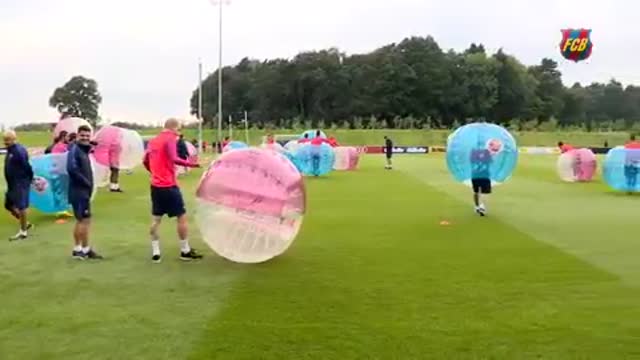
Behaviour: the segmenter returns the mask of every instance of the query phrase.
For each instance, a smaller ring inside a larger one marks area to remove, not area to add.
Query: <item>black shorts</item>
[[[387,159],[388,159],[392,158],[393,152],[392,150],[388,149],[386,150],[385,151],[385,155]]]
[[[477,179],[472,179],[472,185],[473,191],[474,193],[491,194],[492,190],[492,187],[491,180],[486,178],[481,178]]]
[[[69,201],[72,207],[74,216],[77,220],[81,221],[85,219],[91,219],[91,214],[90,197],[78,197],[76,198],[70,198]]]
[[[169,217],[179,217],[185,214],[186,210],[180,189],[176,186],[165,188],[151,186],[152,215],[159,217],[166,215]]]
[[[5,209],[10,210],[16,209],[21,210],[26,210],[29,206],[29,199],[30,185],[24,185],[15,187],[9,190],[5,194],[5,204],[4,202]]]

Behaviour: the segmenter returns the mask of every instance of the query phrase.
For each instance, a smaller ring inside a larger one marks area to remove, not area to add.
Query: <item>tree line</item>
[[[223,67],[223,120],[231,116],[238,120],[246,110],[253,127],[300,128],[331,127],[336,128],[450,128],[480,118],[521,130],[567,128],[581,128],[587,130],[640,130],[640,87],[631,85],[625,86],[613,79],[607,83],[595,83],[585,86],[578,82],[566,88],[556,62],[545,57],[538,65],[526,66],[515,57],[501,50],[489,55],[482,45],[473,44],[463,52],[443,51],[434,38],[429,36],[407,38],[400,42],[385,46],[366,54],[347,55],[335,48],[301,53],[291,59],[276,59],[261,61],[245,58],[235,65]],[[216,122],[218,94],[217,87],[218,75],[216,70],[203,81],[203,119],[213,127]],[[191,113],[198,114],[198,89],[194,89],[190,101]]]

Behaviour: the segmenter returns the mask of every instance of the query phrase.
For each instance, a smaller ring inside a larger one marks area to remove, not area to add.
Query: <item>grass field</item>
[[[445,130],[338,130],[326,130],[328,135],[334,135],[344,145],[374,145],[383,143],[383,137],[386,135],[391,137],[398,146],[434,146],[445,145],[447,137],[452,131]],[[623,144],[628,140],[629,133],[623,132],[513,132],[520,146],[555,146],[559,140],[578,146],[602,146],[606,140],[612,146]],[[52,133],[38,132],[24,132],[19,134],[22,142],[29,146],[46,146],[50,141]],[[254,145],[260,144],[267,130],[249,130],[249,142]],[[216,141],[216,134],[210,129],[204,131],[203,138],[209,142]],[[244,131],[234,130],[233,137],[238,140],[245,141],[245,135]],[[184,135],[189,139],[197,138],[197,131],[187,128]],[[301,133],[301,131],[285,130],[273,130],[273,134],[286,134]],[[142,131],[144,135],[156,134],[158,130]],[[223,134],[228,136],[228,131]]]
[[[71,224],[56,225],[50,217],[33,215],[37,228],[32,238],[20,243],[0,242],[0,359],[514,359],[640,359],[640,282],[638,216],[640,198],[613,193],[600,180],[587,184],[565,184],[556,179],[554,156],[523,156],[512,181],[497,188],[489,203],[489,216],[483,219],[474,214],[468,188],[450,181],[442,155],[397,155],[393,172],[382,169],[383,157],[366,156],[359,171],[306,180],[309,207],[300,235],[285,255],[263,265],[243,266],[223,261],[204,247],[194,223],[190,242],[208,255],[201,263],[180,263],[172,222],[163,226],[164,263],[156,265],[149,262],[147,177],[142,170],[121,180],[127,194],[100,193],[94,204],[94,245],[109,258],[101,264],[71,261]],[[197,172],[181,182],[189,205],[192,209]],[[0,216],[0,234],[12,235],[17,229],[5,214]]]

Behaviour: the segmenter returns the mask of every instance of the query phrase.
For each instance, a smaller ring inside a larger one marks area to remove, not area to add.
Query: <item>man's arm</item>
[[[25,168],[30,181],[33,181],[34,175],[33,170],[30,163],[29,162],[29,156],[27,150],[23,147],[21,147],[19,153],[21,164],[22,162],[21,166]]]
[[[149,150],[147,150],[144,155],[143,162],[144,167],[146,168],[148,172],[151,172],[150,166],[150,162],[149,155],[150,157]]]
[[[199,164],[180,159],[177,154],[177,142],[175,141],[169,141],[166,146],[167,146],[166,150],[168,153],[170,160],[175,164],[180,166],[189,167],[196,168],[194,167],[199,167]]]
[[[78,181],[82,182],[86,187],[92,187],[87,177],[81,171],[78,163],[77,154],[78,150],[77,146],[72,146],[70,150],[67,155],[67,171],[70,177]]]

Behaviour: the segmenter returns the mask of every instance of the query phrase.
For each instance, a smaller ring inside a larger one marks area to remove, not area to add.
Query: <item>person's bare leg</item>
[[[84,220],[78,222],[77,224],[78,230],[78,237],[80,244],[83,248],[83,251],[87,250],[90,246],[89,245],[89,235],[90,223],[91,223],[90,219],[82,219]]]
[[[80,259],[80,255],[82,252],[81,230],[81,228],[80,221],[76,221],[76,224],[74,225],[73,234],[74,241],[73,256]]]
[[[189,253],[191,250],[188,240],[188,219],[185,213],[177,218],[177,232],[179,240],[180,245],[180,249],[182,253]]]
[[[480,206],[480,194],[478,192],[474,192],[473,199],[474,197],[474,203],[476,207],[476,208]]]
[[[22,210],[18,211],[19,218],[18,216],[18,218],[20,222],[20,227],[22,231],[26,232],[28,227],[27,212],[26,208],[25,210]]]
[[[13,217],[17,220],[20,220],[20,216],[19,211],[15,208],[8,208],[7,210],[10,214]]]
[[[160,261],[161,252],[160,249],[158,230],[161,223],[162,217],[156,216],[152,216],[152,223],[150,227],[149,234],[151,239],[152,251],[152,260],[158,262]]]
[[[110,190],[114,192],[120,192],[121,190],[119,184],[119,169],[114,167],[113,167],[111,168],[110,169]]]

